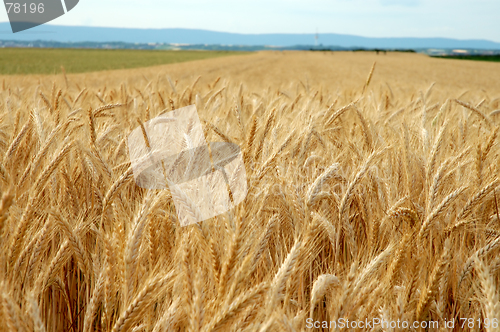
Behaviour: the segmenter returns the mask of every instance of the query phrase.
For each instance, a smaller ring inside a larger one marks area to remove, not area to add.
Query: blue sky
[[[316,29],[321,33],[334,33],[349,34],[373,37],[447,37],[461,39],[485,39],[500,42],[500,0],[309,0],[305,1],[291,0],[213,0],[209,1],[193,0],[162,1],[157,0],[81,0],[71,12],[49,23],[60,25],[76,25],[145,28],[189,28],[241,33],[315,33]],[[7,15],[5,10],[0,10],[0,21],[7,22]]]

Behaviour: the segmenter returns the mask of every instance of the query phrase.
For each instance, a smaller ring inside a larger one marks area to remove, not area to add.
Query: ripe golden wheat
[[[499,291],[500,203],[500,163],[498,139],[500,96],[482,98],[433,95],[433,85],[427,91],[395,94],[387,85],[373,86],[377,70],[373,65],[366,81],[359,81],[359,89],[336,92],[296,80],[289,89],[275,88],[252,91],[226,77],[204,85],[197,80],[184,86],[169,78],[113,88],[76,87],[66,80],[66,86],[5,86],[1,92],[0,153],[0,303],[1,331],[305,331],[307,317],[322,321],[343,318],[362,320],[378,317],[390,320],[500,319]],[[146,190],[135,186],[127,152],[127,135],[140,124],[162,113],[195,103],[209,141],[233,141],[243,149],[249,192],[244,202],[226,213],[194,225],[180,227],[169,190]]]

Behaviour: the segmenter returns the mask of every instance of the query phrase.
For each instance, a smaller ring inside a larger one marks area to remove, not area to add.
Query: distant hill
[[[9,23],[3,21],[0,25],[0,40],[17,40],[22,41],[41,40],[63,42],[105,42],[191,44],[248,45],[264,45],[282,47],[297,45],[313,45],[315,41],[314,34],[242,34],[190,29],[142,29],[72,26],[42,25],[13,35]],[[389,49],[450,48],[484,49],[494,50],[500,48],[500,43],[484,40],[463,40],[444,38],[375,38],[329,33],[319,35],[318,44],[350,48],[384,48]]]

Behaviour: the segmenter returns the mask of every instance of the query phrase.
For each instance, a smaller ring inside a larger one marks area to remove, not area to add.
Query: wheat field
[[[498,331],[491,322],[500,320],[500,207],[500,153],[498,133],[500,122],[500,64],[438,59],[412,54],[265,52],[147,68],[69,75],[0,77],[0,311],[1,331],[310,331],[307,321],[369,320],[439,322],[439,327],[412,329],[434,331]],[[128,154],[127,135],[140,124],[164,112],[195,103],[208,140],[238,143],[243,153],[249,189],[246,199],[233,210],[197,224],[180,227],[169,190],[144,190],[135,185]],[[375,326],[340,328],[336,330],[407,331],[413,328]],[[444,325],[454,319],[454,329]]]

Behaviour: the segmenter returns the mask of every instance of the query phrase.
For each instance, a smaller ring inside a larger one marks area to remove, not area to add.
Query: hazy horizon
[[[472,4],[467,0],[329,0],[312,0],[307,3],[299,1],[269,0],[241,1],[236,3],[225,0],[216,0],[209,3],[204,1],[192,0],[181,2],[150,0],[142,1],[128,1],[108,0],[104,2],[95,0],[81,0],[74,9],[49,23],[50,25],[153,29],[180,28],[244,34],[293,34],[330,33],[377,38],[450,38],[463,40],[472,39],[480,39],[500,42],[500,21],[496,17],[500,9],[500,2],[493,0],[479,0]],[[6,11],[0,11],[0,22],[8,22]],[[2,30],[4,36],[9,34]]]
[[[272,34],[281,35],[313,35],[317,34],[321,39],[321,35],[335,34],[349,36],[371,38],[378,39],[405,38],[441,39],[472,40],[483,40],[500,43],[500,40],[497,41],[492,39],[477,37],[479,38],[468,38],[436,36],[421,37],[419,36],[372,36],[352,33],[324,32],[318,31],[318,30],[310,32],[265,32],[251,33],[227,31],[211,29],[178,27],[166,27],[162,28],[134,27],[110,26],[102,25],[83,25],[61,24],[55,24],[55,20],[54,20],[40,26],[14,34],[15,33],[10,34],[14,37],[21,34],[28,35],[31,33],[38,35],[42,33],[39,29],[46,27],[50,30],[42,32],[47,33],[51,33],[50,28],[52,26],[65,27],[63,26],[79,28],[100,28],[123,29],[155,30],[178,29],[198,31],[204,31],[218,33],[223,33],[245,35],[274,35]],[[7,31],[0,30],[0,36],[5,35]],[[7,21],[0,21],[0,25],[5,24],[11,24]]]
[[[47,24],[38,26],[31,29],[14,34],[10,34],[3,32],[10,28],[9,23],[0,21],[0,40],[12,40],[21,42],[33,41],[59,42],[66,43],[91,42],[103,43],[114,42],[137,43],[161,43],[187,45],[227,45],[252,46],[264,45],[276,47],[291,47],[301,45],[322,45],[326,47],[361,48],[406,49],[469,49],[500,50],[500,44],[489,40],[473,39],[464,40],[449,38],[414,38],[396,37],[388,38],[378,37],[374,38],[354,35],[332,34],[322,34],[318,36],[314,34],[239,34],[206,30],[176,28],[156,29],[126,28],[94,27],[84,26],[64,26]]]

